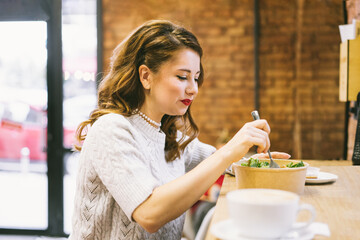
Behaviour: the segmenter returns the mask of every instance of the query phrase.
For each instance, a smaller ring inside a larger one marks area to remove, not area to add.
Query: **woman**
[[[84,141],[81,150],[80,161],[73,219],[73,231],[69,239],[180,239],[184,221],[184,212],[191,207],[225,170],[230,164],[242,158],[252,146],[257,145],[259,153],[268,151],[270,144],[268,136],[270,129],[265,119],[246,123],[240,130],[227,144],[217,151],[212,146],[202,143],[197,139],[198,129],[191,116],[190,107],[203,81],[204,72],[201,64],[202,50],[195,36],[185,29],[166,21],[150,21],[141,26],[119,45],[114,51],[109,72],[99,86],[98,99],[98,108],[94,110],[88,120],[80,124],[77,135],[79,141]],[[288,157],[285,153],[274,157]],[[86,131],[89,124],[91,129]]]

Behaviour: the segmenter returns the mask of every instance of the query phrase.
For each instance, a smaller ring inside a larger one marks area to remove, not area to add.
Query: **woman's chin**
[[[182,116],[187,112],[188,108],[187,106],[185,109],[181,110],[179,114],[177,114]]]
[[[173,116],[182,116],[186,113],[186,109],[185,111],[181,111],[173,112],[169,114],[166,115]]]

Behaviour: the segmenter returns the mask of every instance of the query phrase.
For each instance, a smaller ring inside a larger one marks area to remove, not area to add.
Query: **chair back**
[[[357,120],[357,125],[356,130],[355,141],[354,146],[352,159],[353,163],[353,165],[360,165],[360,91],[357,96],[357,100],[355,106],[355,117]]]
[[[204,240],[206,236],[206,234],[208,230],[209,225],[215,210],[215,206],[208,211],[203,220],[197,233],[195,237],[195,240]]]

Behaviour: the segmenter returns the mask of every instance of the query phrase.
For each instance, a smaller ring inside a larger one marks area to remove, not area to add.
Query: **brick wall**
[[[261,21],[260,56],[260,75],[261,93],[260,103],[262,115],[269,120],[273,130],[271,137],[273,149],[279,149],[292,153],[294,158],[305,158],[326,159],[341,158],[343,153],[345,104],[338,102],[338,59],[340,39],[338,29],[338,25],[343,23],[342,6],[340,1],[261,1],[260,9]]]
[[[322,1],[272,1],[260,1],[260,112],[262,117],[268,119],[272,129],[271,137],[272,149],[291,153],[295,157],[326,159],[340,159],[343,153],[344,117],[344,104],[338,102],[338,58],[340,39],[337,26],[342,23],[342,9],[341,2],[336,0]],[[200,139],[214,145],[218,137],[225,128],[231,137],[246,122],[251,120],[250,112],[254,109],[254,77],[253,0],[201,0],[195,1],[185,0],[181,1],[167,0],[139,0],[125,1],[103,0],[104,34],[104,63],[106,68],[113,49],[130,31],[148,19],[167,19],[182,24],[196,34],[204,50],[205,82],[193,107],[193,114],[200,128]]]

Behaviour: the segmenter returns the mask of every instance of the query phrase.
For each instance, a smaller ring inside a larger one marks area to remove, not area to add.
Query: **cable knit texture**
[[[185,215],[184,214],[176,219],[167,223],[155,233],[149,234],[142,227],[132,220],[131,216],[136,207],[146,200],[155,188],[176,179],[192,169],[200,162],[214,152],[215,148],[209,145],[202,143],[197,139],[193,140],[186,148],[181,157],[172,162],[166,162],[164,149],[165,145],[165,134],[150,125],[137,114],[127,117],[116,114],[108,114],[99,118],[89,130],[80,155],[80,159],[74,209],[72,230],[69,239],[73,240],[84,239],[106,240],[125,239],[164,239],[169,240],[181,238]]]

